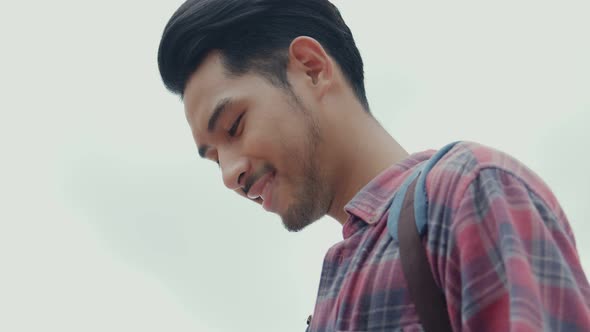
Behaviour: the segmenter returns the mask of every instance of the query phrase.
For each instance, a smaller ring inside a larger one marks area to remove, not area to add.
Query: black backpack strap
[[[426,332],[435,332],[452,331],[450,323],[444,295],[435,282],[426,253],[416,226],[414,206],[414,197],[417,180],[417,177],[408,187],[401,209],[398,225],[398,233],[400,258],[404,275],[411,298],[414,304],[420,320]]]

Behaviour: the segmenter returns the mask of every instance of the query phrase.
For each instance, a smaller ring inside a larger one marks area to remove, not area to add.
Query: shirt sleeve
[[[511,173],[498,168],[482,168],[466,188],[453,215],[449,233],[444,287],[451,321],[455,331],[590,331],[590,288],[581,266],[567,219],[561,209],[547,205],[525,182]]]

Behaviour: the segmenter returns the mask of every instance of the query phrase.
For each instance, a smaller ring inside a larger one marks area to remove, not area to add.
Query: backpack
[[[399,246],[399,253],[403,272],[411,298],[413,302],[422,325],[427,332],[444,331],[452,331],[444,295],[441,289],[436,285],[420,235],[425,229],[427,222],[427,215],[428,201],[425,188],[427,174],[442,157],[458,142],[454,142],[445,146],[434,154],[430,159],[416,167],[414,171],[404,182],[394,196],[389,212],[387,223],[388,232],[393,238],[398,240]]]

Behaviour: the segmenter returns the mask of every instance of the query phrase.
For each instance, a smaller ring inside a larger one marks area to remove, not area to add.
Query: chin
[[[325,215],[327,210],[323,209],[323,205],[318,203],[318,199],[311,199],[312,195],[305,193],[300,196],[308,198],[300,201],[297,201],[291,204],[285,209],[278,213],[282,220],[284,227],[291,232],[298,232],[318,220]]]
[[[297,225],[289,224],[283,221],[283,224],[286,230],[290,232],[298,232],[304,229],[307,225]]]
[[[293,218],[285,217],[281,215],[282,222],[285,228],[286,229],[290,232],[299,232],[319,219],[320,218],[304,218],[300,217],[298,218]]]

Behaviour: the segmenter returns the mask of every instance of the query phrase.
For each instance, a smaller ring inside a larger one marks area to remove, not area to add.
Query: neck
[[[361,109],[351,112],[350,116],[338,116],[338,130],[334,133],[331,143],[338,147],[339,156],[331,160],[336,161],[331,173],[332,177],[333,199],[328,214],[344,226],[348,218],[348,214],[344,210],[344,206],[366,185],[379,174],[392,165],[406,158],[408,154],[387,132],[374,118]]]

